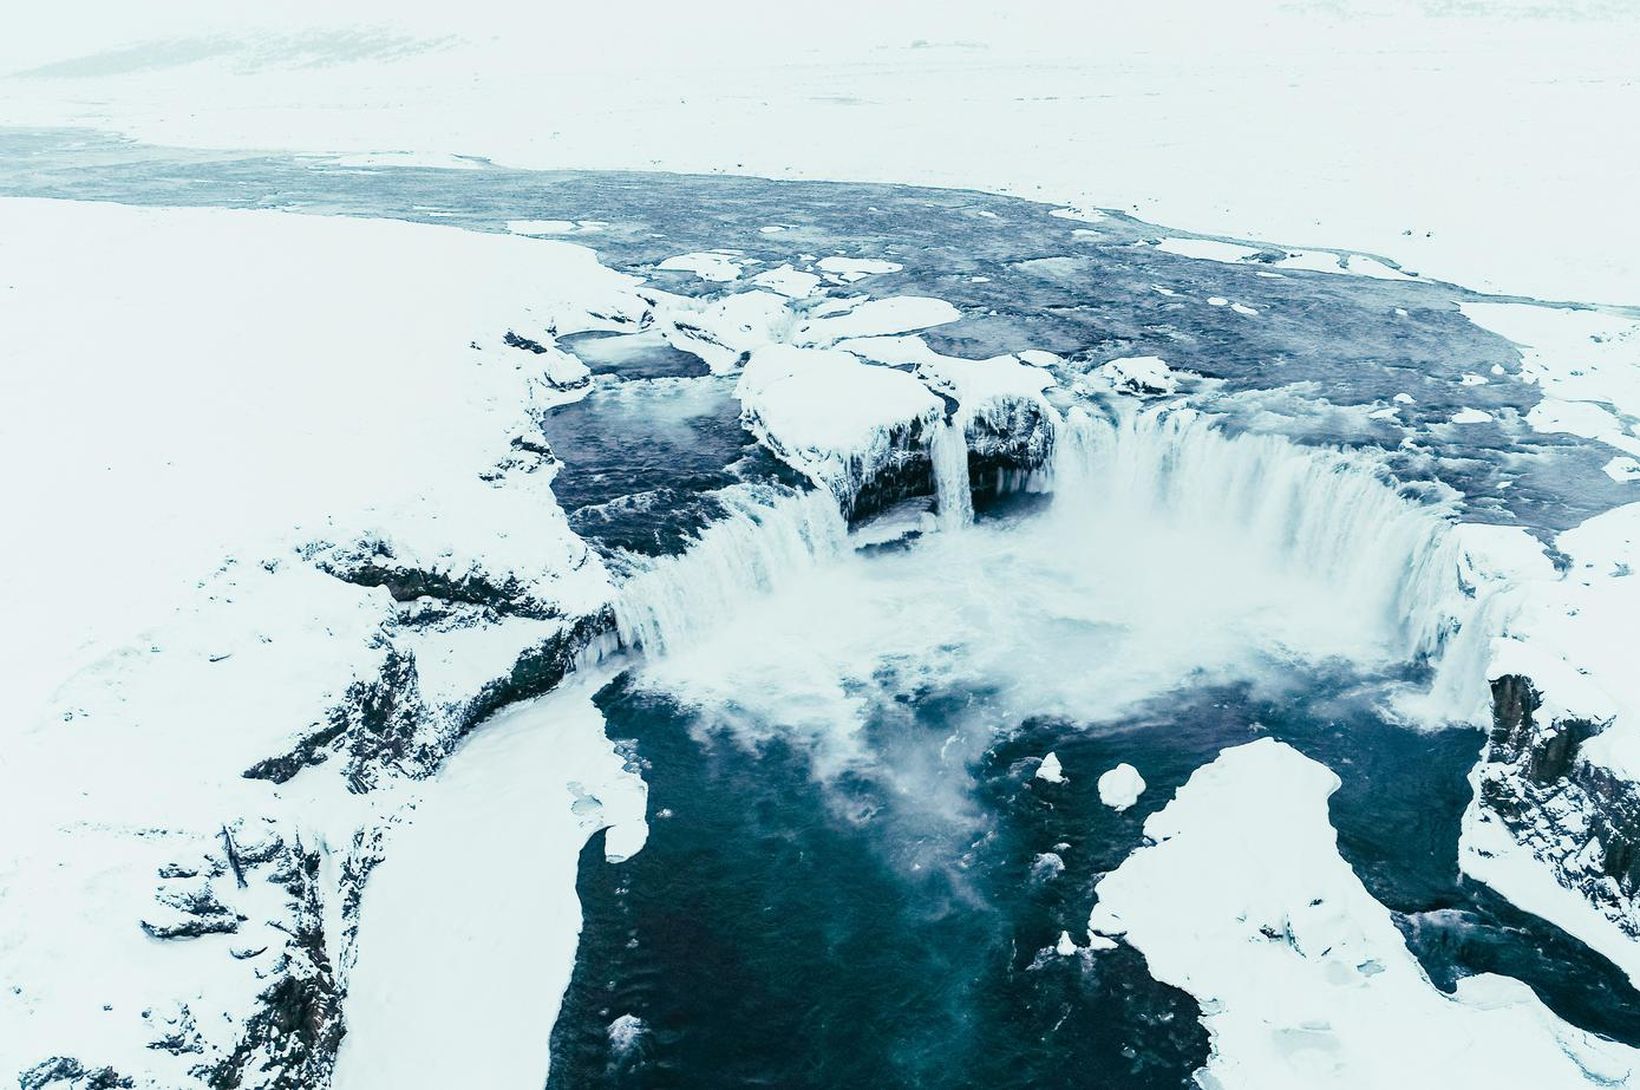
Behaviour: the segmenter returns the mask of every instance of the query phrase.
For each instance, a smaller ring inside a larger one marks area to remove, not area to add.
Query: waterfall
[[[1404,497],[1370,453],[1301,446],[1279,436],[1226,434],[1208,417],[1190,410],[1129,410],[1108,421],[1073,408],[1056,438],[1053,468],[1056,516],[1072,533],[1082,526],[1160,526],[1186,538],[1203,563],[1222,565],[1228,579],[1257,579],[1261,571],[1302,578],[1341,624],[1369,621],[1384,631],[1393,650],[1407,658],[1435,653],[1471,608],[1460,579],[1461,551],[1448,533],[1450,511]],[[1293,610],[1318,608],[1314,600],[1292,602]]]
[[[972,490],[969,473],[967,441],[964,426],[953,419],[933,428],[930,440],[930,452],[940,528],[946,532],[958,529],[973,522]]]
[[[615,606],[616,628],[621,646],[661,653],[676,647],[683,638],[723,622],[747,601],[787,583],[825,561],[848,552],[847,527],[830,492],[822,489],[797,492],[784,488],[738,486],[715,494],[729,512],[726,518],[704,529],[685,553],[650,560],[623,583]]]

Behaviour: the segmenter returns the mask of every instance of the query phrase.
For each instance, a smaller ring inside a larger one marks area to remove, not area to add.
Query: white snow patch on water
[[[1061,762],[1055,753],[1051,752],[1044,757],[1035,773],[1036,778],[1054,784],[1060,784],[1066,781]]]
[[[656,266],[659,270],[692,272],[701,279],[716,283],[727,283],[740,279],[742,266],[746,263],[744,256],[733,253],[712,251],[714,252],[698,252],[668,257]]]
[[[1611,459],[1603,468],[1603,472],[1616,481],[1622,482],[1640,480],[1640,460],[1631,457],[1619,456]]]
[[[798,327],[796,337],[800,343],[820,346],[832,344],[846,338],[868,337],[911,332],[959,320],[962,314],[950,303],[937,297],[897,296],[860,302],[839,313],[812,318]]]
[[[1161,357],[1151,356],[1117,358],[1107,362],[1100,367],[1100,373],[1119,389],[1125,392],[1137,394],[1168,394],[1177,391],[1178,375]]]
[[[1121,763],[1100,776],[1097,787],[1101,803],[1120,812],[1134,806],[1146,788],[1146,783],[1136,768],[1126,763]]]
[[[877,259],[850,258],[839,256],[828,256],[819,260],[816,264],[823,272],[831,274],[840,282],[851,283],[873,276],[902,271],[903,266],[895,262]]]
[[[1194,995],[1211,1038],[1211,1053],[1201,1079],[1225,1090],[1312,1090],[1316,1087],[1436,1086],[1482,1090],[1502,1086],[1632,1085],[1640,1053],[1561,1022],[1520,982],[1486,973],[1465,978],[1451,997],[1434,988],[1408,949],[1388,910],[1374,900],[1338,852],[1326,802],[1340,782],[1332,772],[1285,745],[1268,739],[1231,749],[1193,775],[1168,805],[1144,823],[1148,841],[1099,883],[1089,927],[1094,934],[1119,937],[1142,952],[1153,975]]]

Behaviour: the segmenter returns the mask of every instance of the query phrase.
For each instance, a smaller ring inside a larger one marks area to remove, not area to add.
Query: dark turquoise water
[[[315,157],[196,152],[138,145],[81,132],[0,130],[0,194],[73,198],[156,205],[202,205],[398,219],[496,232],[518,219],[595,220],[601,228],[569,239],[595,249],[607,264],[636,273],[672,293],[707,295],[726,287],[654,267],[669,255],[728,246],[769,267],[828,252],[891,259],[905,269],[848,286],[848,292],[870,295],[925,294],[947,299],[962,311],[962,320],[927,333],[935,350],[976,358],[1029,347],[1058,352],[1082,367],[1120,355],[1154,354],[1216,380],[1224,397],[1214,407],[1236,423],[1254,420],[1300,439],[1379,447],[1403,480],[1439,480],[1463,493],[1471,518],[1561,530],[1628,498],[1600,469],[1615,451],[1574,437],[1537,435],[1520,418],[1540,397],[1535,387],[1514,381],[1461,387],[1462,373],[1519,372],[1519,355],[1508,342],[1467,322],[1457,306],[1482,296],[1450,285],[1284,270],[1275,279],[1259,260],[1230,264],[1177,257],[1148,245],[1161,237],[1187,235],[1113,212],[1095,224],[1054,217],[1049,206],[976,192],[904,186],[633,173],[344,167]],[[594,368],[623,378],[699,373],[671,348],[613,359],[584,338]],[[1401,411],[1405,426],[1347,411],[1404,392],[1416,399]],[[1494,423],[1427,430],[1464,406],[1495,413]],[[1200,302],[1207,295],[1222,295],[1260,310],[1255,320]]]
[[[1083,941],[1095,883],[1140,843],[1142,821],[1220,749],[1269,733],[1337,770],[1344,784],[1330,802],[1341,850],[1374,895],[1392,909],[1438,985],[1473,971],[1504,971],[1528,981],[1564,1018],[1624,1040],[1640,1044],[1640,1000],[1617,971],[1570,938],[1459,879],[1455,848],[1479,732],[1418,733],[1381,720],[1353,677],[1292,676],[1279,686],[1234,686],[1171,694],[1119,723],[1095,725],[1047,718],[1002,726],[947,783],[926,782],[931,805],[897,772],[931,765],[923,758],[984,721],[985,694],[903,691],[870,717],[867,759],[841,776],[817,781],[812,754],[790,736],[754,745],[710,725],[715,719],[623,678],[600,694],[612,738],[629,739],[646,764],[653,834],[643,853],[619,866],[605,864],[598,841],[584,851],[578,887],[587,920],[577,968],[552,1040],[552,1087],[1188,1087],[1208,1048],[1192,998],[1150,978],[1140,954],[1124,949],[1089,958],[1043,955],[1062,929]],[[1121,815],[1098,803],[1096,778],[1120,760],[1137,765],[1150,785],[1138,806]],[[1039,757],[1051,750],[1061,757],[1069,782],[1053,786],[1033,778]],[[624,1016],[643,1022],[634,1042],[612,1040],[610,1026]],[[1058,874],[1040,858],[1051,851],[1064,862]]]

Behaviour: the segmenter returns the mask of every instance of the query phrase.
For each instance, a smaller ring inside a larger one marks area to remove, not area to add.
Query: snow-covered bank
[[[1214,763],[1196,771],[1170,804],[1145,821],[1145,834],[1154,844],[1140,848],[1100,882],[1089,926],[1091,936],[1118,937],[1143,952],[1153,975],[1194,995],[1213,1044],[1204,1077],[1225,1090],[1311,1090],[1315,1087],[1438,1087],[1449,1088],[1630,1086],[1640,1077],[1640,1053],[1564,1024],[1520,982],[1489,974],[1466,977],[1451,996],[1436,990],[1413,957],[1387,909],[1374,900],[1339,853],[1326,799],[1340,784],[1334,773],[1279,742],[1263,740],[1225,751]]]
[[[556,462],[538,438],[540,413],[585,391],[584,370],[553,345],[555,333],[634,324],[646,308],[632,284],[577,246],[389,222],[0,200],[0,252],[4,257],[0,389],[13,410],[0,432],[0,457],[25,471],[6,475],[0,559],[40,592],[13,596],[0,662],[8,692],[0,798],[7,835],[0,853],[0,1067],[42,1083],[80,1071],[141,1086],[324,1084],[339,1040],[362,891],[393,815],[466,732],[497,707],[554,686],[584,644],[608,626],[612,587],[600,561],[569,529],[551,491]]]
[[[366,1],[343,10],[308,2],[248,13],[171,0],[134,15],[101,0],[79,0],[32,14],[27,27],[0,46],[5,72],[0,123],[108,128],[152,142],[197,147],[420,153],[392,160],[454,165],[453,152],[521,166],[719,172],[967,186],[1085,207],[1114,207],[1181,228],[1298,247],[1330,246],[1384,255],[1427,276],[1547,298],[1640,302],[1640,218],[1627,214],[1626,181],[1640,173],[1635,143],[1622,137],[1620,119],[1640,113],[1631,59],[1640,49],[1640,20],[1625,4],[1426,4],[1388,0],[1327,4],[1014,5],[845,3],[795,33],[786,15],[745,0],[719,0],[699,10],[657,7],[632,20],[599,8],[521,8],[494,0],[456,9]],[[587,44],[539,65],[542,41]]]
[[[348,1032],[340,1050],[333,1085],[339,1090],[438,1088],[480,1083],[495,1090],[538,1090],[547,1080],[548,1040],[572,967],[582,919],[575,889],[578,854],[587,837],[607,827],[606,854],[615,863],[641,848],[645,833],[645,784],[605,739],[603,718],[591,701],[592,678],[502,712],[454,756],[419,803],[390,834],[387,858],[375,871],[359,919],[358,957],[346,1004]]]
[[[1463,526],[1465,553],[1480,596],[1472,625],[1449,649],[1435,689],[1446,706],[1475,707],[1477,721],[1490,720],[1490,736],[1472,777],[1476,795],[1464,821],[1462,866],[1518,905],[1556,923],[1640,979],[1640,874],[1631,846],[1640,835],[1640,687],[1634,671],[1634,618],[1640,614],[1640,586],[1630,574],[1640,562],[1640,504],[1628,503],[1542,542],[1519,528]],[[1621,482],[1623,458],[1640,451],[1640,321],[1602,313],[1516,304],[1465,304],[1467,318],[1514,341],[1522,354],[1521,377],[1544,394],[1524,419],[1533,431],[1594,441],[1611,451],[1605,473]],[[1559,486],[1572,493],[1585,483],[1570,479]]]

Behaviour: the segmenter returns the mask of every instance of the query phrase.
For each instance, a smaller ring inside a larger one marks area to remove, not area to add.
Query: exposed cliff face
[[[1048,466],[1052,457],[1056,423],[1051,410],[1039,397],[1006,399],[967,420],[966,434],[969,450],[969,473],[976,501],[981,503],[1029,485],[1032,474]]]
[[[1640,937],[1640,801],[1640,786],[1582,757],[1580,747],[1610,724],[1575,718],[1540,719],[1543,700],[1530,679],[1517,673],[1492,680],[1493,723],[1476,777],[1477,804],[1483,815],[1501,822],[1513,839],[1550,870],[1561,885],[1580,894],[1629,937]]]

